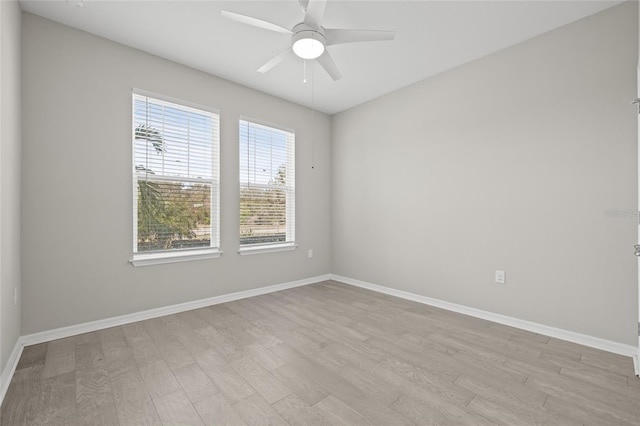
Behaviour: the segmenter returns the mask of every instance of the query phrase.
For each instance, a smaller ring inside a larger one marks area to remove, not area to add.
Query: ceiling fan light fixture
[[[325,39],[323,35],[318,32],[309,30],[306,30],[295,33],[292,38],[293,41],[292,48],[295,54],[302,59],[316,59],[324,53],[325,47]]]

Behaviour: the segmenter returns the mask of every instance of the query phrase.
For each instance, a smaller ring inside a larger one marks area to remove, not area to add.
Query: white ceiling
[[[290,45],[289,35],[270,32],[224,19],[219,12],[224,9],[271,21],[288,28],[302,21],[303,13],[297,0],[275,1],[159,1],[86,0],[83,7],[76,6],[78,0],[52,0],[44,1],[20,0],[22,10],[27,11],[279,97],[301,104],[332,114],[349,108],[415,82],[494,52],[615,5],[622,1],[481,0],[471,1],[450,0],[446,1],[329,1],[323,23],[324,28],[342,28],[396,30],[395,41],[359,43],[332,46],[328,48],[344,78],[335,82],[316,64],[308,67],[308,76],[313,71],[313,91],[311,81],[303,84],[303,60],[291,57],[263,76],[255,70]]]

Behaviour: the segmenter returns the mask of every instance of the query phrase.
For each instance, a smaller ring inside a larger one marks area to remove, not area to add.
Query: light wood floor
[[[633,376],[632,359],[333,282],[325,282],[31,346],[25,348],[1,409],[1,425],[124,425],[255,425],[308,425],[503,424],[507,425],[560,424],[640,425],[640,380]]]

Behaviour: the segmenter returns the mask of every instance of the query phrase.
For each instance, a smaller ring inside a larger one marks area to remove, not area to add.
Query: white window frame
[[[291,138],[287,138],[287,176],[285,189],[286,203],[286,241],[275,243],[260,244],[240,245],[238,251],[239,255],[252,255],[295,250],[298,247],[295,239],[295,177],[295,155],[296,135],[295,130],[263,121],[241,116],[238,122],[238,141],[240,137],[240,127],[243,122],[291,134]],[[239,167],[239,175],[240,179],[238,193],[240,196],[241,183],[243,170]],[[238,237],[239,235],[240,227],[238,227]],[[238,209],[238,217],[240,212]]]
[[[218,110],[177,99],[138,89],[132,89],[131,102],[132,125],[131,129],[133,202],[133,253],[130,263],[134,266],[146,266],[171,263],[217,258],[223,253],[220,249],[220,181],[219,177],[220,169],[220,114]],[[134,114],[136,97],[145,97],[161,103],[169,103],[194,112],[210,114],[215,124],[212,144],[212,165],[213,173],[211,179],[204,179],[188,177],[179,177],[168,175],[154,175],[153,181],[206,183],[211,185],[210,225],[211,229],[210,246],[190,249],[183,249],[149,252],[138,252],[138,204],[137,197],[140,172],[136,170],[135,151],[135,132],[136,124]]]

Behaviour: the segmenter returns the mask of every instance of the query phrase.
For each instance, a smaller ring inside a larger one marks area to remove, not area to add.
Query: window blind
[[[279,129],[241,119],[239,123],[240,142],[240,246],[287,244],[295,242],[295,136],[293,132]]]
[[[218,215],[219,114],[133,93],[134,186],[134,252],[149,252],[218,247],[219,234]]]

